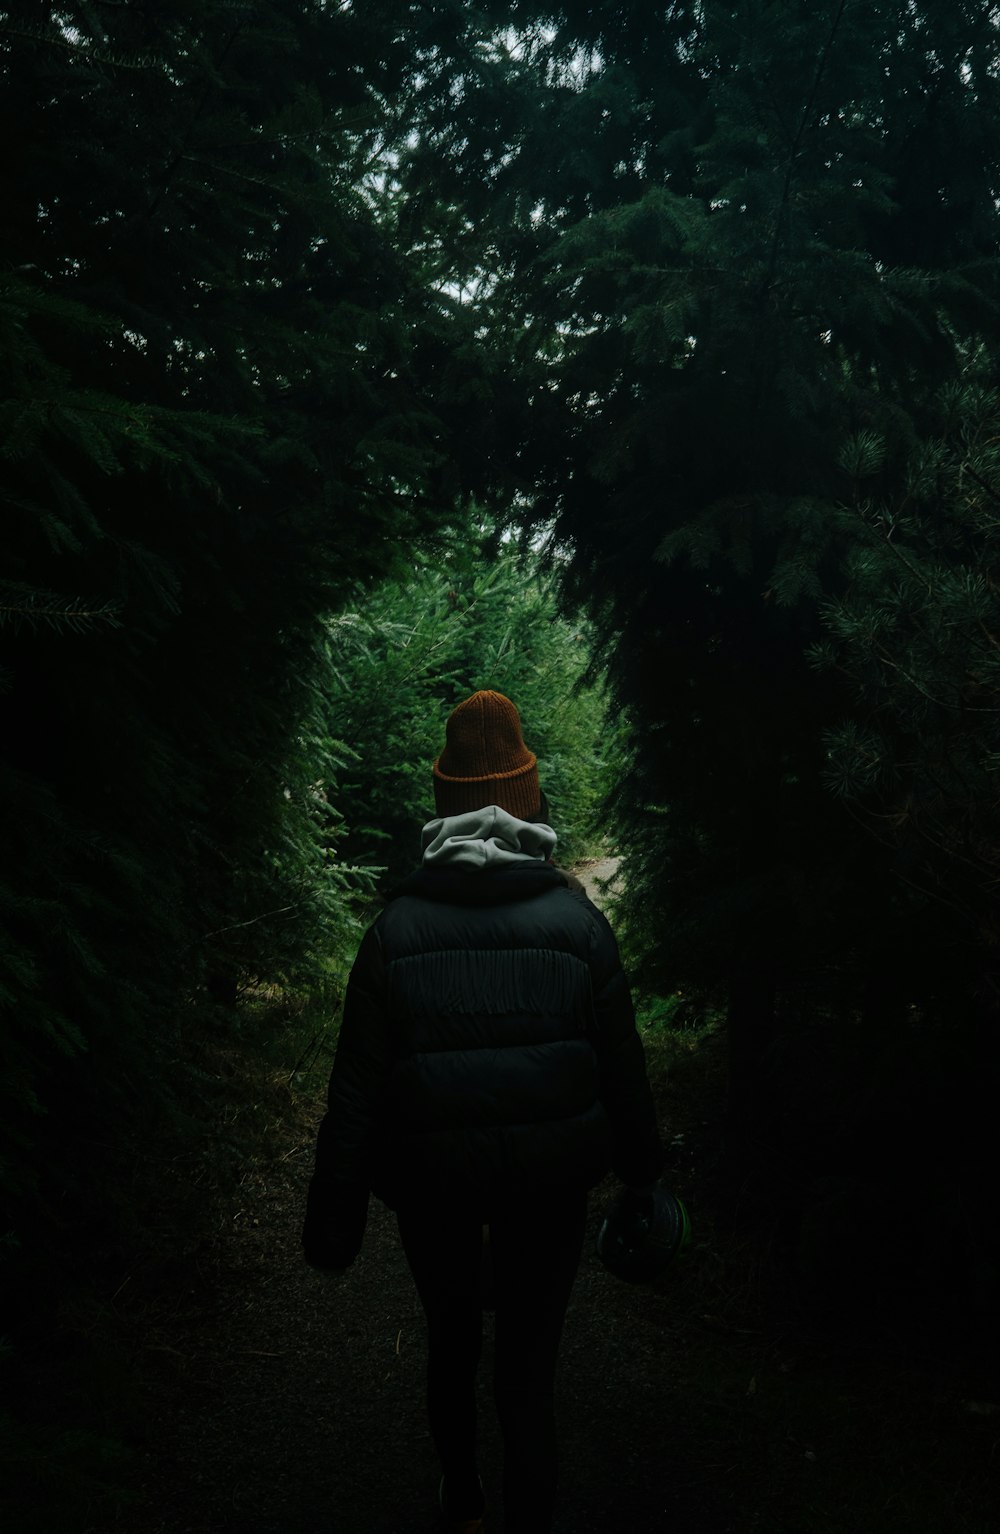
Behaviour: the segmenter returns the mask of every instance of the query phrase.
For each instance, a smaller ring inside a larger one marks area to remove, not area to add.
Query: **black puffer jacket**
[[[305,1248],[328,1246],[328,1266],[347,1265],[360,1245],[369,1188],[391,1207],[428,1197],[472,1198],[484,1206],[498,1193],[591,1186],[611,1170],[632,1186],[650,1183],[661,1171],[662,1154],[640,1038],[613,934],[604,916],[550,864],[534,861],[496,870],[421,869],[402,885],[366,935],[351,974],[309,1199]]]

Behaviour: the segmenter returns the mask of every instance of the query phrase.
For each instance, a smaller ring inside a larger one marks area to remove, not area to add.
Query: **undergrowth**
[[[963,1362],[926,1356],[918,1344],[905,1353],[893,1336],[829,1327],[803,1304],[787,1265],[788,1249],[763,1210],[751,1236],[727,1202],[725,1157],[726,1040],[717,1015],[695,1016],[675,997],[639,997],[638,1018],[668,1154],[665,1181],[688,1204],[693,1224],[692,1246],[643,1305],[669,1328],[670,1359],[650,1355],[650,1369],[670,1367],[686,1408],[675,1428],[675,1458],[688,1461],[697,1484],[732,1474],[761,1534],[987,1534],[992,1529],[988,1482],[1000,1413],[986,1380]],[[181,1135],[137,1151],[127,1182],[133,1213],[127,1239],[83,1280],[74,1274],[56,1335],[16,1349],[4,1366],[31,1408],[18,1423],[0,1419],[0,1462],[11,1526],[21,1534],[104,1534],[125,1527],[142,1496],[142,1464],[157,1453],[159,1419],[189,1393],[197,1376],[187,1358],[218,1305],[237,1300],[240,1275],[227,1268],[228,1235],[289,1155],[300,1165],[311,1142],[335,1044],[341,975],[320,1001],[262,988],[243,994],[234,1021],[202,1013],[188,1033],[199,1087]]]
[[[55,1296],[50,1329],[16,1332],[0,1357],[0,1371],[9,1408],[0,1415],[0,1467],[6,1526],[22,1534],[101,1534],[120,1525],[143,1496],[138,1484],[144,1455],[156,1452],[157,1392],[149,1383],[173,1352],[201,1266],[235,1216],[244,1180],[286,1152],[290,1131],[304,1134],[312,1105],[330,1068],[341,977],[333,976],[324,995],[312,999],[266,987],[244,992],[236,1009],[194,1004],[183,1028],[188,1051],[182,1092],[157,1113],[129,1125],[115,1180],[101,1180],[101,1195],[115,1202],[105,1221],[113,1234],[103,1244],[92,1235],[81,1264],[66,1263],[50,1283]]]
[[[683,997],[640,997],[637,1015],[669,1155],[663,1180],[687,1205],[692,1221],[691,1243],[641,1306],[669,1339],[668,1355],[650,1354],[650,1369],[669,1369],[684,1412],[671,1427],[670,1459],[681,1482],[702,1488],[700,1510],[706,1528],[718,1526],[702,1500],[707,1485],[727,1504],[726,1485],[740,1490],[740,1526],[767,1534],[991,1534],[996,1526],[992,1473],[1000,1447],[1000,1396],[985,1337],[969,1349],[913,1323],[876,1325],[857,1311],[882,1275],[874,1253],[855,1249],[852,1303],[839,1314],[816,1304],[782,1220],[767,1208],[741,1209],[732,1187],[740,1181],[725,1156],[726,1048],[721,1017],[687,1013]]]

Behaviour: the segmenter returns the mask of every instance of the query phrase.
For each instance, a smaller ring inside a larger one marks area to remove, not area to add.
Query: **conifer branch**
[[[936,706],[952,712],[963,712],[993,714],[1000,714],[1000,707],[983,707],[965,703],[961,699],[947,700],[936,697],[899,663],[892,660],[886,652],[880,649],[874,653],[880,662],[896,672],[919,693]]]
[[[104,618],[112,622],[116,621],[113,609],[106,607],[91,609],[72,607],[50,608],[26,604],[19,605],[0,603],[0,613],[17,614],[32,617],[38,617],[72,619]]]
[[[767,280],[764,289],[764,297],[773,286],[777,263],[783,219],[790,199],[792,180],[795,166],[826,68],[835,38],[846,8],[847,0],[841,0],[818,62],[811,89],[794,138],[787,164],[781,200],[776,218]]]
[[[58,35],[43,27],[15,27],[0,25],[0,32],[6,37],[37,43],[67,51],[94,63],[107,64],[119,69],[145,71],[163,67],[163,57],[151,54],[141,54],[130,56],[116,53],[107,48],[83,43],[71,37]]]
[[[210,77],[201,92],[193,113],[184,132],[180,146],[164,172],[160,186],[145,212],[145,219],[151,218],[170,189],[172,178],[178,166],[185,157],[185,149],[207,105],[213,89]],[[223,48],[218,61],[214,66],[216,72],[220,71],[228,55],[244,27],[244,23],[237,21]]]
[[[950,861],[961,864],[981,876],[987,870],[992,870],[993,864],[984,857],[969,856],[966,852],[960,851],[953,837],[943,834],[946,829],[939,821],[935,823],[933,817],[927,816],[931,821],[932,829],[927,829],[920,819],[914,818],[912,822],[916,834],[929,846],[946,853]],[[964,842],[968,843],[967,836]]]
[[[904,566],[929,595],[933,595],[934,587],[930,577],[922,572],[899,546],[893,540],[894,526],[890,524],[884,534],[883,540],[885,545]]]
[[[787,141],[790,152],[795,153],[796,137],[787,124],[781,110],[775,93],[768,79],[765,83],[765,87],[772,113],[779,126],[782,135]],[[758,113],[758,120],[766,132],[766,124],[762,113]]]
[[[119,605],[110,601],[93,608],[83,605],[79,599],[63,599],[50,591],[32,591],[7,584],[0,600],[0,624],[7,621],[37,624],[44,622],[57,629],[65,627],[79,631],[89,623],[103,622],[112,627],[120,627]]]
[[[962,464],[960,472],[968,474],[993,500],[1000,504],[1000,494],[966,462]]]
[[[202,935],[200,941],[204,942],[219,935],[251,926],[260,922],[294,910],[303,905],[308,897],[303,897],[303,899],[260,914],[254,917],[219,928]]]
[[[942,893],[941,888],[919,883],[897,869],[894,875],[906,886],[918,894],[939,902],[945,905],[958,914],[965,922],[976,914],[970,906],[958,903],[951,895]]]

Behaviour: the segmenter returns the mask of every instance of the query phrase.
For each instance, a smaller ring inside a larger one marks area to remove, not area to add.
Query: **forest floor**
[[[610,1180],[592,1196],[587,1246],[567,1318],[558,1380],[561,1462],[558,1534],[661,1530],[682,1534],[990,1534],[1000,1527],[991,1483],[997,1465],[1000,1407],[970,1396],[968,1380],[887,1349],[814,1337],[772,1315],[762,1322],[751,1261],[714,1234],[711,1171],[718,1144],[722,1073],[717,1040],[702,1040],[686,1060],[648,1035],[646,1052],[673,1164],[667,1179],[690,1205],[695,1231],[693,1247],[656,1290],[614,1281],[593,1254],[596,1229],[615,1187]],[[142,1498],[97,1534],[432,1534],[438,1472],[423,1409],[425,1346],[421,1313],[390,1213],[374,1201],[362,1255],[346,1276],[324,1277],[303,1264],[298,1237],[321,1100],[298,1100],[272,1138],[272,1155],[248,1169],[236,1204],[221,1211],[214,1239],[182,1264],[168,1294],[147,1301],[133,1319],[145,1398],[136,1423]],[[483,1477],[493,1509],[486,1528],[499,1534],[500,1449],[488,1388],[492,1318],[488,1313],[480,1406]],[[614,871],[605,863],[586,871],[590,882]]]

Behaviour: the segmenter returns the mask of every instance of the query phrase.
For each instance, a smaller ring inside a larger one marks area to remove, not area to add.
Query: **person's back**
[[[583,1241],[587,1190],[612,1169],[630,1186],[646,1186],[658,1176],[663,1156],[628,990],[608,922],[550,861],[556,834],[542,822],[535,758],[525,749],[515,709],[501,694],[477,693],[450,716],[447,748],[434,767],[438,819],[424,828],[422,867],[399,887],[362,943],[349,986],[303,1234],[307,1258],[319,1267],[346,1267],[360,1246],[369,1189],[397,1211],[402,1241],[427,1315],[429,1334],[428,1403],[432,1430],[443,1468],[442,1511],[450,1529],[479,1529],[485,1500],[476,1470],[474,1384],[482,1341],[481,1278],[484,1226],[489,1233],[496,1315],[495,1396],[505,1445],[504,1504],[507,1531],[549,1530],[555,1489],[553,1379],[560,1332]]]

